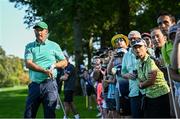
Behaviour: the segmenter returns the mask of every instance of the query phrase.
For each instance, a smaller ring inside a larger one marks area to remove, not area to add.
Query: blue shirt
[[[47,69],[53,64],[57,62],[57,61],[64,60],[65,58],[61,49],[59,45],[56,43],[47,39],[44,41],[46,42],[40,43],[36,41],[30,43],[26,45],[24,57],[25,60],[31,60],[36,64],[41,67],[45,69]],[[44,73],[35,71],[30,69],[29,68],[29,72],[30,80],[32,80],[34,82],[40,83],[49,77],[48,76],[48,75]],[[55,69],[53,72],[53,76],[55,77],[57,76],[57,72]]]
[[[70,64],[69,62],[68,64],[64,70],[64,75],[65,73],[68,74],[68,79],[64,81],[64,90],[67,90],[65,91],[69,90],[74,91],[75,87],[75,78],[76,80],[75,75],[75,69],[74,65]]]
[[[115,99],[115,83],[109,83],[108,86],[109,84],[108,89],[108,94],[107,98],[111,99]]]

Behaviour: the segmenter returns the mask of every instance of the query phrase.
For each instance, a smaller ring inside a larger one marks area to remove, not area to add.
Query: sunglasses
[[[115,43],[121,42],[125,40],[121,38],[117,38],[115,41]]]
[[[135,40],[132,40],[131,42],[131,46],[132,46],[141,42],[142,42],[144,41],[140,38],[139,38]]]

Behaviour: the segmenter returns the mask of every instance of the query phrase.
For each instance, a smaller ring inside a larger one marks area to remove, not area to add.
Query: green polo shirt
[[[44,41],[46,42],[40,43],[36,41],[32,42],[27,45],[26,44],[25,52],[24,56],[25,60],[29,60],[29,59],[33,60],[34,63],[41,67],[45,69],[47,69],[53,64],[57,62],[57,61],[64,60],[65,58],[61,49],[59,45],[56,43],[47,39],[47,40]],[[39,72],[29,69],[29,73],[30,79],[34,82],[40,83],[49,77],[47,76],[49,75],[44,74],[46,73]],[[53,76],[55,77],[57,76],[57,72],[55,69],[53,72]]]
[[[171,63],[170,59],[172,50],[173,50],[173,45],[172,41],[167,41],[165,44],[165,46],[164,44],[161,50],[163,59],[165,63],[170,64]]]
[[[138,79],[143,82],[144,81],[148,79],[148,72],[152,71],[153,70],[157,70],[157,74],[156,79],[153,85],[149,86],[150,87],[145,88],[145,93],[147,97],[151,98],[155,98],[163,95],[168,93],[169,92],[170,92],[169,86],[168,85],[164,78],[164,75],[162,71],[160,70],[159,69],[156,65],[153,59],[152,60],[148,54],[145,57],[144,61],[140,61],[138,65]]]

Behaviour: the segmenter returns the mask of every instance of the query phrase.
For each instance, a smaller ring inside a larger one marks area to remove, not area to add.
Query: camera
[[[117,71],[116,74],[117,76],[121,76],[121,72],[122,66],[120,63],[117,67]]]
[[[135,74],[135,78],[139,77],[138,76],[138,71],[137,70],[133,70],[133,74]]]
[[[124,52],[118,52],[116,55],[116,57],[123,57],[124,56]]]
[[[121,57],[122,58],[127,51],[126,49],[122,48],[118,48],[114,56],[117,57]]]

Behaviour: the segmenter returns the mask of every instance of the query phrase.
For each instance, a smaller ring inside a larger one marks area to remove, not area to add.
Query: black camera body
[[[133,70],[133,74],[135,74],[135,78],[138,78],[138,71],[137,70]]]
[[[122,66],[120,63],[117,67],[116,75],[119,76],[121,76],[121,72]]]
[[[114,56],[117,57],[118,57],[122,58],[127,51],[127,50],[122,48],[118,48]]]
[[[124,52],[118,52],[117,55],[119,57],[123,57],[124,56]]]

